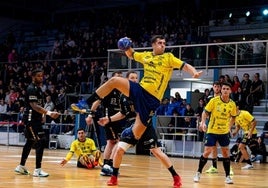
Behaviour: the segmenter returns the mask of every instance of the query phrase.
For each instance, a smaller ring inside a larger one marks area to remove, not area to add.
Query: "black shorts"
[[[24,132],[25,134],[25,138],[27,138],[27,142],[31,144],[34,149],[40,148],[44,148],[47,141],[47,139],[44,131],[42,127],[42,123],[36,123],[36,122],[33,124],[29,123],[27,124]]]
[[[119,137],[122,131],[122,128],[121,121],[117,121],[115,122],[111,122],[107,124],[104,128],[105,130],[106,140],[115,140],[119,139]]]
[[[242,139],[241,143],[246,145],[250,145],[252,139],[253,139],[257,138],[257,134],[252,134],[251,138],[249,140],[248,138],[248,134],[244,134]]]
[[[77,163],[77,167],[80,168],[88,168],[85,166],[78,160]]]
[[[36,141],[42,139],[44,139],[45,135],[45,133],[42,127],[42,123],[35,122],[34,124],[32,123],[28,123],[26,126],[25,130],[24,134],[25,132],[25,137],[30,140],[34,140]]]
[[[139,140],[139,142],[143,144],[144,149],[148,150],[151,149],[161,147],[161,143],[159,142],[158,141],[158,140],[155,130],[153,126],[147,126],[147,128],[142,136]]]
[[[121,141],[129,144],[133,146],[137,144],[139,142],[143,147],[143,148],[147,150],[159,147],[161,147],[161,144],[158,140],[155,129],[154,128],[151,123],[151,125],[147,127],[141,138],[138,140],[135,139],[132,130],[132,126],[129,127],[123,130],[120,140]]]

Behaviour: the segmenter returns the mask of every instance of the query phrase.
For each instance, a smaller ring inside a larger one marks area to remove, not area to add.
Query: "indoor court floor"
[[[42,169],[50,174],[50,176],[46,178],[33,177],[32,175],[21,175],[14,172],[15,167],[19,164],[22,147],[0,145],[0,150],[1,154],[0,159],[0,188],[50,188],[102,188],[111,187],[106,185],[106,182],[110,177],[100,176],[100,168],[90,169],[82,169],[76,167],[76,159],[75,157],[63,167],[59,164],[69,150],[58,149],[54,150],[45,149],[43,158]],[[223,187],[232,188],[268,188],[268,164],[254,164],[254,169],[250,170],[241,170],[241,166],[245,164],[232,164],[234,172],[233,180],[234,184],[230,185],[224,184],[225,179],[221,160],[218,163],[219,174],[202,174],[200,182],[195,184],[193,181],[193,177],[197,169],[198,159],[173,157],[171,158],[175,168],[182,178],[183,188],[219,188]],[[170,174],[159,162],[154,156],[142,155],[126,154],[123,159],[123,163],[120,169],[119,181],[119,185],[114,187],[127,188],[172,188],[173,182]],[[32,172],[35,167],[35,152],[33,149],[25,166]],[[204,171],[211,165],[211,161],[208,161]]]

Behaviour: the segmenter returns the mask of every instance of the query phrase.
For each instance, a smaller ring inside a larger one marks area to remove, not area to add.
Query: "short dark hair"
[[[34,76],[38,73],[43,72],[43,70],[39,68],[35,69],[32,71],[32,76]]]
[[[155,43],[157,39],[161,39],[161,40],[166,38],[162,35],[154,35],[151,39],[151,44]]]
[[[218,81],[214,81],[213,83],[213,87],[215,85],[220,85],[222,84]]]
[[[84,131],[85,133],[85,129],[83,128],[78,128],[77,133],[80,131]]]
[[[136,74],[137,74],[137,72],[133,70],[131,70],[126,73],[126,78],[128,78],[130,74],[133,74],[131,73]]]
[[[244,77],[247,76],[249,77],[249,74],[248,73],[244,73],[243,77],[244,75]]]
[[[225,76],[224,75],[220,75],[219,79],[225,79]]]
[[[222,81],[221,86],[226,85],[224,86],[229,86],[231,89],[231,86],[232,88],[231,83],[227,82],[223,82]]]
[[[112,73],[112,77],[116,74],[122,74],[122,71],[118,70],[119,71],[115,71]]]

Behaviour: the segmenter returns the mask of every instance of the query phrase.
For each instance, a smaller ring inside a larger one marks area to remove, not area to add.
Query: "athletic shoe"
[[[15,168],[15,172],[19,173],[23,175],[29,175],[30,173],[25,166],[19,165]]]
[[[111,176],[113,171],[112,167],[107,164],[105,164],[102,168],[100,174],[100,175],[105,176]]]
[[[230,175],[233,176],[234,174],[233,169],[234,168],[230,167]]]
[[[253,165],[248,164],[246,165],[240,169],[244,170],[251,169],[253,168]]]
[[[218,172],[217,168],[216,168],[212,166],[207,170],[206,169],[206,173],[218,173]]]
[[[109,186],[113,186],[118,185],[118,181],[116,176],[112,175],[110,179],[110,180],[107,181],[107,185]]]
[[[87,168],[90,169],[94,168],[94,167],[90,162],[86,164]]]
[[[94,161],[93,164],[94,167],[99,165],[98,161]]]
[[[195,183],[196,182],[199,182],[201,174],[199,173],[201,172],[196,172],[196,173],[193,179]]]
[[[49,175],[49,174],[45,172],[40,168],[36,169],[35,169],[33,173],[33,176],[36,177],[48,177]]]
[[[80,100],[79,101],[79,102],[75,104],[79,109],[87,109],[88,107],[88,105],[86,101],[84,100],[86,99],[82,99]]]
[[[174,183],[173,184],[173,188],[181,188],[181,184],[182,185],[180,176],[176,175],[177,176],[173,176]]]
[[[233,181],[230,176],[227,176],[225,180],[225,183],[228,184],[233,184]]]

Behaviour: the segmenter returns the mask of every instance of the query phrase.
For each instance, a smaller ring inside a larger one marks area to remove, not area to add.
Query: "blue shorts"
[[[220,146],[224,147],[229,146],[230,141],[229,137],[229,133],[225,134],[215,134],[209,133],[205,135],[205,146],[216,146],[217,141],[218,142]]]
[[[120,138],[120,141],[127,143],[134,146],[139,142],[137,141],[139,140],[135,139],[132,129],[132,126],[129,127],[123,130]]]
[[[148,121],[150,118],[150,113],[155,111],[159,106],[160,105],[160,101],[156,98],[150,94],[139,85],[139,83],[134,83],[136,82],[129,81],[130,85],[130,88],[129,97],[133,102],[135,110],[135,111],[139,113],[140,117],[141,120],[144,126],[146,126],[148,125]]]
[[[119,136],[122,131],[121,121],[117,121],[113,122],[109,122],[104,128],[105,132],[106,140],[115,140],[119,139]]]

